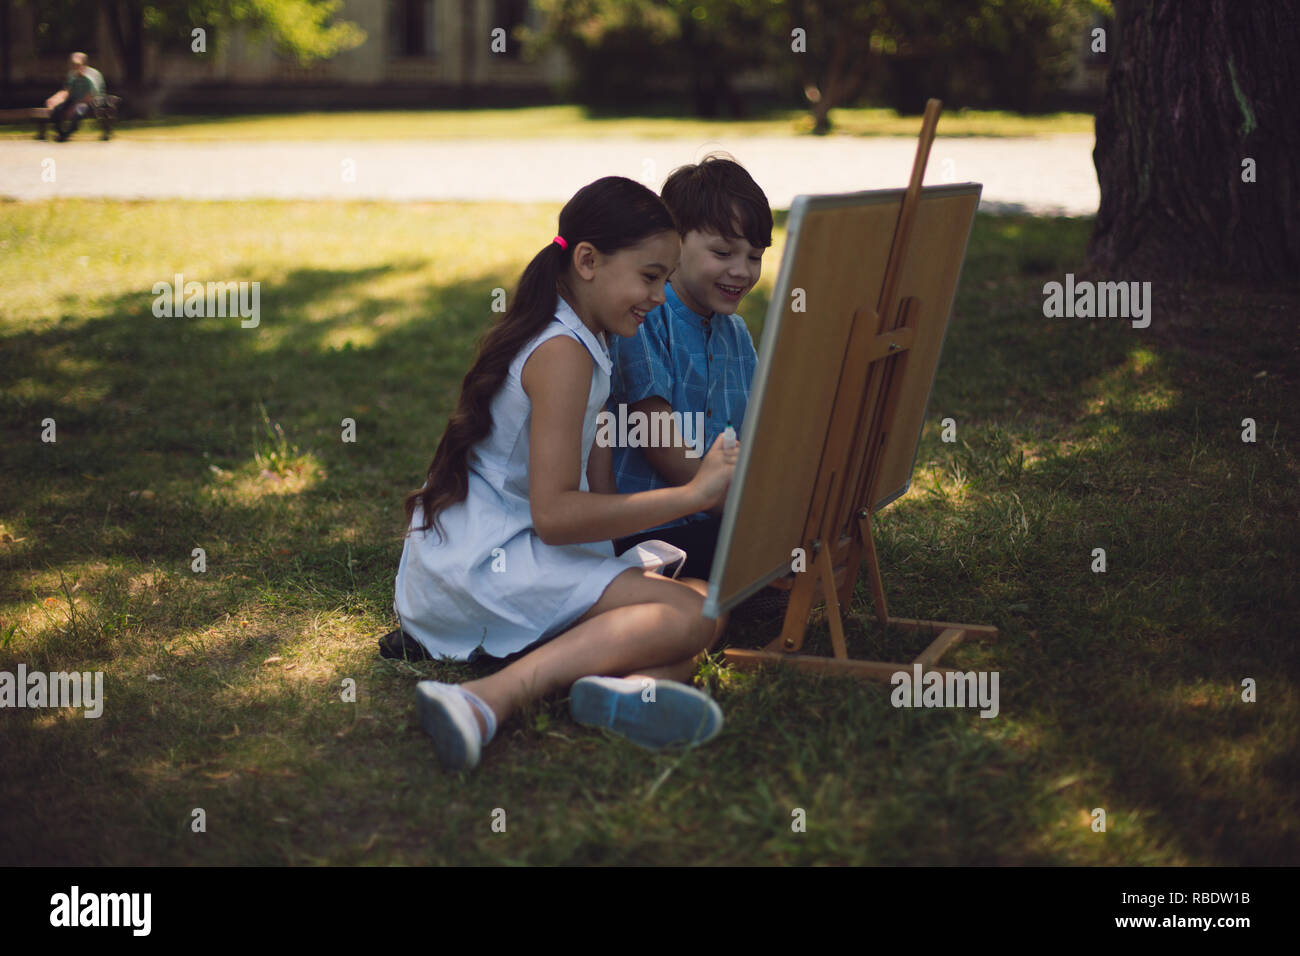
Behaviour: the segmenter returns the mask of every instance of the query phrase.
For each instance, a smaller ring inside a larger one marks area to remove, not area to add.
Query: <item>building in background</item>
[[[357,23],[368,34],[361,46],[305,67],[241,27],[224,43],[209,30],[206,57],[192,53],[188,34],[176,37],[174,46],[149,42],[145,52],[145,77],[157,90],[157,106],[169,111],[359,106],[486,105],[551,101],[553,87],[568,77],[567,60],[558,50],[534,63],[525,61],[512,31],[520,25],[538,26],[538,14],[530,0],[345,0],[336,17]],[[109,36],[109,26],[97,0],[0,0],[0,94],[8,101],[30,98],[41,89],[41,100],[61,84],[69,52],[81,49],[105,76],[111,92],[122,71]],[[490,51],[492,29],[505,28],[508,38],[505,52]]]

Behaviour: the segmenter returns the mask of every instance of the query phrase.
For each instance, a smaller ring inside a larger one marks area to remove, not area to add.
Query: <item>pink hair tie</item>
[[[567,250],[567,243],[562,236],[558,235],[552,241],[559,244],[563,250]]]

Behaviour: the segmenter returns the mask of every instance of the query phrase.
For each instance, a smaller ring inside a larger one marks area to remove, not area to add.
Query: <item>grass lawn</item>
[[[229,116],[172,116],[157,120],[125,120],[115,128],[115,136],[129,140],[182,142],[293,140],[369,140],[580,138],[629,137],[713,139],[761,135],[772,136],[809,134],[813,124],[809,112],[800,110],[779,111],[743,120],[717,120],[682,118],[675,115],[605,116],[571,105],[507,109],[361,111]],[[945,110],[940,124],[944,137],[967,136],[1019,137],[1071,133],[1094,133],[1093,115],[1084,113],[1064,113],[1030,116],[998,111]],[[915,137],[920,120],[885,109],[832,109],[833,135]],[[0,138],[31,138],[35,128],[29,125],[0,125]],[[82,127],[87,135],[98,136],[98,126],[92,121]]]
[[[1300,411],[1282,343],[1294,338],[1295,297],[1202,288],[1183,306],[1157,284],[1153,326],[1144,332],[1118,320],[1044,319],[1041,284],[1082,269],[1089,220],[978,218],[910,491],[875,520],[891,613],[998,625],[998,641],[958,648],[947,664],[1000,672],[1001,712],[893,709],[887,686],[774,672],[742,674],[712,661],[700,670],[728,718],[719,740],[687,754],[653,755],[573,724],[559,698],[505,725],[475,773],[444,774],[414,716],[413,684],[423,676],[460,679],[483,668],[381,661],[374,639],[391,628],[403,494],[419,485],[499,286],[511,290],[523,265],[553,234],[557,205],[53,202],[0,204],[0,438],[0,670],[103,670],[106,707],[94,721],[71,709],[0,711],[0,864],[468,863],[1295,864],[1300,861],[1300,668],[1297,664],[1297,428]],[[152,286],[173,278],[261,282],[261,326],[243,330],[237,318],[154,318]],[[849,622],[851,654],[893,660],[920,650],[911,637],[877,632],[863,580]],[[785,232],[780,232],[759,288],[742,306],[757,342]],[[758,646],[776,626],[732,630],[731,643]],[[1242,418],[1257,420],[1258,442],[1241,442]],[[939,440],[944,417],[957,420],[957,442]],[[341,442],[341,419],[355,418],[357,442]],[[1106,548],[1107,573],[1090,572],[1095,547]],[[56,419],[57,443],[39,440],[44,418]],[[1257,681],[1257,703],[1242,702],[1242,679]],[[207,572],[191,571],[192,549],[202,547]],[[1093,808],[1106,810],[1106,832],[1091,829]],[[206,833],[191,831],[194,809],[205,810]],[[807,832],[792,832],[794,810],[806,811]],[[829,643],[819,618],[809,647]]]

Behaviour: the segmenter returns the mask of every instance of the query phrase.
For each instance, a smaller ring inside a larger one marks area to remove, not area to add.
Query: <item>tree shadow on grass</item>
[[[401,497],[417,484],[442,428],[434,414],[445,414],[499,277],[452,285],[422,284],[404,296],[367,296],[360,311],[308,319],[306,311],[337,295],[360,296],[368,283],[421,267],[417,262],[380,269],[296,271],[280,282],[263,281],[261,325],[244,330],[238,318],[154,318],[149,293],[128,292],[96,302],[97,318],[7,336],[2,347],[8,380],[20,386],[6,393],[4,511],[11,538],[0,551],[0,568],[69,574],[69,585],[121,577],[121,562],[152,565],[176,577],[191,578],[192,550],[204,546],[209,567],[206,617],[192,624],[200,630],[266,595],[324,609],[351,602],[388,604],[401,540]],[[357,325],[359,318],[391,321],[368,347],[325,345],[331,335]],[[275,454],[282,444],[285,475],[266,472],[254,458]],[[64,650],[106,650],[112,642],[99,638],[69,642]],[[344,444],[339,421],[349,416],[357,421],[358,442]],[[39,441],[42,418],[57,421],[57,443]],[[16,606],[31,594],[6,586],[0,598]],[[120,611],[141,618],[130,597],[122,597]],[[263,407],[282,437],[259,418]],[[247,582],[242,596],[232,591],[237,580]]]

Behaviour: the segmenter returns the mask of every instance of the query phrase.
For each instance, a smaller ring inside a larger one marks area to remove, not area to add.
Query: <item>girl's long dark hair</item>
[[[409,530],[417,504],[423,511],[420,531],[435,529],[441,540],[444,532],[437,518],[442,510],[465,499],[468,492],[468,465],[471,448],[489,435],[492,427],[490,407],[520,349],[544,329],[554,316],[560,290],[566,286],[566,276],[576,245],[586,241],[608,256],[664,231],[678,231],[669,208],[650,189],[628,178],[611,175],[581,188],[564,206],[559,217],[559,234],[566,241],[567,250],[553,241],[535,255],[522,274],[515,295],[505,314],[490,328],[479,343],[476,358],[464,378],[459,399],[434,454],[424,486],[405,497],[406,522]]]

